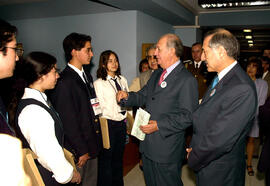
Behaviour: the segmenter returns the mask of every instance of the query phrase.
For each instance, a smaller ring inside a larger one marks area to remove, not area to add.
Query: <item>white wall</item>
[[[139,72],[138,66],[142,56],[142,44],[145,43],[156,43],[161,36],[167,33],[173,33],[174,31],[172,25],[168,24],[153,17],[148,15],[141,12],[137,12],[137,66],[136,70],[138,74]]]
[[[95,66],[90,70],[94,79],[96,78],[96,71],[98,66],[99,56],[102,51],[109,49],[115,51],[118,55],[123,75],[128,79],[129,83],[131,82],[132,78],[136,76],[136,62],[137,58],[136,47],[136,11],[122,11],[119,12],[83,15],[59,17],[51,18],[33,19],[10,21],[13,24],[18,27],[19,33],[18,38],[18,42],[22,42],[26,53],[33,51],[39,50],[50,53],[56,57],[58,61],[58,66],[62,69],[65,67],[66,63],[64,59],[64,53],[62,47],[62,42],[65,37],[72,32],[76,32],[91,35],[92,39],[92,44],[94,51],[94,57],[91,63]]]

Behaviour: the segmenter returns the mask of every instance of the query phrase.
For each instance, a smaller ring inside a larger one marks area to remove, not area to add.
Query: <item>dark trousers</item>
[[[181,164],[179,160],[179,163],[160,163],[153,161],[142,154],[143,167],[144,177],[146,185],[147,186],[183,186],[183,184],[181,180]]]
[[[56,181],[52,176],[53,175],[52,172],[49,171],[36,161],[35,160],[38,169],[45,185],[46,186],[61,186],[61,184]]]
[[[126,123],[123,121],[116,121],[108,120],[108,125],[110,141],[110,149],[102,149],[98,159],[98,186],[122,186],[124,185],[123,180],[123,157],[125,145],[126,135]]]
[[[265,178],[266,186],[270,186],[270,170],[267,170],[265,173]]]

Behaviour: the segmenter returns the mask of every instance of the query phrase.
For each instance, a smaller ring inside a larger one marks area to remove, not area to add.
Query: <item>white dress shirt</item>
[[[43,108],[37,105],[32,104],[25,107],[20,114],[18,118],[18,124],[20,128],[22,133],[26,139],[30,146],[33,152],[38,156],[38,160],[41,165],[53,173],[53,177],[60,183],[68,183],[72,179],[73,175],[73,168],[71,164],[65,159],[63,150],[58,141],[55,135],[54,121],[50,114]],[[47,101],[47,96],[35,89],[26,88],[22,99],[32,98],[39,101],[48,106]]]
[[[203,61],[196,62],[195,60],[194,63],[194,65],[195,69],[197,64],[199,66],[196,68],[200,68],[200,66],[202,62]]]
[[[102,80],[101,78],[97,79],[94,83],[96,94],[99,100],[102,111],[102,117],[112,120],[116,121],[120,121],[126,118],[126,114],[124,115],[120,113],[122,111],[120,106],[118,104],[116,98],[117,89],[116,88],[115,83],[112,79],[112,77],[108,75],[106,79],[107,80]],[[128,86],[127,79],[120,75],[120,78],[116,76],[118,84],[120,85],[121,89],[128,92],[129,91]]]
[[[82,70],[80,70],[76,67],[70,64],[70,63],[66,64],[71,68],[80,76],[84,83],[86,83],[84,78],[83,76],[84,70],[82,66]]]
[[[230,65],[228,66],[219,73],[218,74],[219,81],[234,67],[237,63],[237,61],[235,61]]]

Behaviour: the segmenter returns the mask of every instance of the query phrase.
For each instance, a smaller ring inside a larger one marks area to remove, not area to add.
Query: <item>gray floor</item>
[[[140,170],[138,165],[136,165],[124,178],[124,180],[125,186],[145,186],[145,184],[142,171]],[[246,173],[246,182],[245,186],[265,186],[264,181],[264,175],[257,173],[255,168],[254,167],[255,175],[253,176],[248,176]],[[184,186],[195,186],[195,177],[192,171],[185,165],[182,170],[182,180],[184,184]],[[253,159],[253,166],[257,165],[257,163],[258,159]]]

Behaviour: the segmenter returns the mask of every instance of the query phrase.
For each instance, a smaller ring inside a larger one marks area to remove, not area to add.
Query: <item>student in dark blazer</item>
[[[188,164],[197,174],[197,186],[245,186],[245,149],[247,133],[249,132],[256,111],[257,103],[256,89],[254,83],[236,61],[237,56],[239,49],[239,45],[235,37],[228,31],[224,29],[217,29],[207,33],[203,43],[203,49],[202,60],[206,60],[208,71],[214,71],[218,73],[218,79],[214,78],[213,82],[209,87],[200,105],[193,115],[193,135],[190,147],[187,151],[189,152],[188,159]]]
[[[198,103],[198,94],[197,81],[192,75],[184,66],[180,60],[183,50],[182,42],[179,37],[173,34],[166,34],[160,38],[156,46],[157,46],[155,53],[157,57],[158,63],[162,68],[154,71],[150,79],[144,87],[138,92],[129,92],[119,91],[117,95],[117,100],[120,101],[122,106],[140,106],[145,105],[145,110],[152,115],[148,124],[140,128],[146,135],[145,140],[140,142],[140,151],[142,154],[144,178],[147,186],[163,186],[167,185],[174,186],[182,186],[183,184],[181,180],[181,166],[184,154],[184,147],[185,141],[184,139],[185,129],[192,124],[191,121],[192,114]]]
[[[91,37],[86,35],[76,33],[72,33],[66,37],[63,42],[63,46],[65,53],[66,60],[68,63],[66,67],[60,75],[59,81],[51,95],[52,103],[59,114],[63,124],[65,135],[65,147],[70,151],[74,153],[77,160],[77,166],[82,178],[82,185],[96,185],[97,181],[97,157],[101,148],[101,142],[100,127],[98,117],[99,113],[95,113],[96,99],[95,101],[96,96],[91,75],[84,71],[83,66],[89,64],[92,57],[93,56],[91,44]]]

